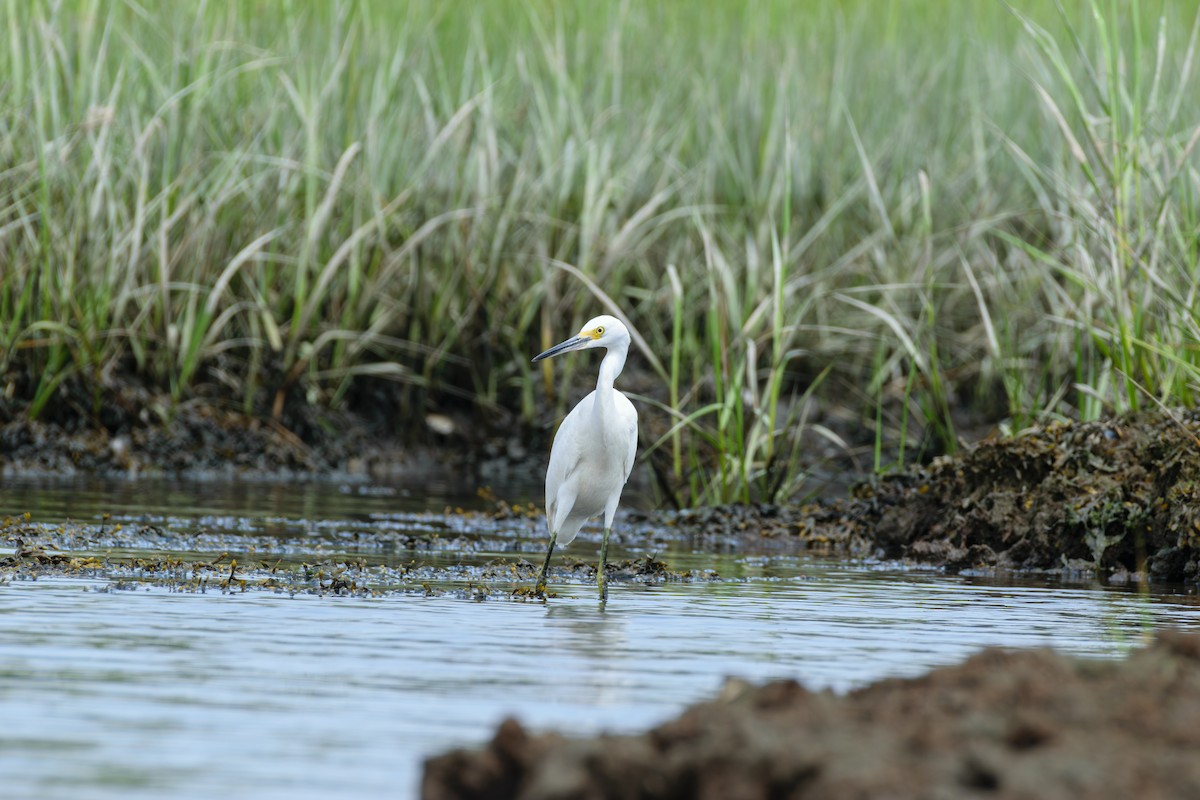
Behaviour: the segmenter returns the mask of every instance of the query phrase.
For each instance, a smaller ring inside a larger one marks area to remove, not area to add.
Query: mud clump
[[[426,800],[581,798],[785,798],[940,797],[1053,798],[1200,797],[1200,670],[1200,635],[1162,632],[1153,644],[1120,661],[1075,660],[1048,650],[1017,651],[986,650],[959,665],[939,668],[918,679],[889,679],[841,696],[828,691],[812,692],[789,680],[756,687],[730,681],[718,699],[689,708],[678,718],[640,735],[569,739],[554,733],[533,735],[514,720],[503,722],[485,749],[454,751],[426,762],[422,790]]]
[[[699,546],[745,548],[757,538],[820,553],[905,560],[942,566],[953,570],[1095,572],[1117,582],[1143,579],[1200,583],[1200,411],[1169,414],[1140,414],[1094,423],[1055,424],[1012,438],[986,440],[958,455],[856,487],[848,498],[791,506],[726,506],[660,515],[660,522],[694,538]]]
[[[960,568],[983,566],[1011,569],[1092,569],[1117,578],[1143,576],[1172,581],[1200,581],[1200,413],[1185,412],[1172,416],[1144,415],[1086,424],[1057,424],[1013,439],[985,441],[958,458],[940,460],[924,470],[880,483],[854,500],[863,520],[874,528],[876,542],[885,556],[910,558]]]

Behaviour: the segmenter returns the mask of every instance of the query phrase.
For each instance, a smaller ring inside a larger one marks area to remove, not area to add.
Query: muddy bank
[[[389,381],[362,379],[337,408],[313,402],[294,386],[280,405],[274,392],[260,391],[249,405],[237,399],[238,393],[223,381],[202,383],[183,401],[119,369],[97,387],[69,377],[34,420],[29,407],[37,386],[18,371],[0,377],[0,475],[131,475],[224,478],[234,476],[386,479],[471,473],[496,481],[512,470],[542,468],[551,430],[531,430],[503,408],[480,409],[464,402],[422,411],[426,403],[414,404],[400,386]],[[220,373],[236,374],[234,364]]]
[[[630,513],[625,521],[658,529],[666,525],[701,549],[717,552],[770,549],[910,561],[955,570],[1093,572],[1103,579],[1200,582],[1200,411],[1138,414],[1095,423],[1053,424],[1011,439],[988,439],[953,457],[861,484],[847,495],[806,504],[714,507],[675,512]],[[454,438],[461,425],[447,418],[423,426],[443,430],[418,447],[379,434],[379,426],[347,414],[291,420],[292,427],[206,406],[184,407],[163,425],[132,425],[120,433],[15,420],[0,427],[0,475],[37,472],[212,476],[264,475],[276,478],[347,476],[368,479],[471,477],[481,484],[543,473],[541,452],[517,443],[525,437],[516,433],[470,442]]]
[[[254,532],[249,520],[233,517],[212,518],[207,524],[179,526],[170,523],[114,522],[48,525],[32,521],[28,516],[0,518],[0,583],[67,577],[100,582],[104,591],[153,587],[173,592],[216,593],[271,592],[275,593],[373,597],[395,594],[450,595],[476,600],[539,600],[529,589],[539,569],[514,542],[510,518],[500,514],[424,514],[397,515],[384,523],[309,523],[287,532]],[[720,580],[714,570],[676,570],[653,556],[612,559],[605,567],[610,583],[655,584]],[[596,564],[567,556],[553,566],[553,580],[595,586]],[[497,552],[512,553],[501,557],[483,555]]]
[[[83,424],[73,426],[18,418],[0,425],[0,475],[64,475],[179,476],[203,479],[251,476],[272,479],[307,478],[368,479],[447,478],[461,475],[464,469],[485,477],[534,466],[526,450],[501,437],[484,437],[468,444],[453,435],[456,425],[437,416],[431,422],[396,420],[389,428],[349,413],[313,412],[306,425],[291,426],[268,417],[250,416],[211,405],[182,406],[167,421],[110,428]]]
[[[456,751],[427,761],[422,788],[426,800],[590,798],[754,798],[971,797],[1022,798],[1167,798],[1200,796],[1200,642],[1200,636],[1165,632],[1151,645],[1118,662],[1071,659],[1049,650],[1014,652],[988,649],[959,665],[934,670],[922,678],[885,680],[847,695],[808,691],[790,680],[754,687],[730,681],[719,697],[641,735],[569,739],[555,733],[533,734],[511,719],[500,725],[488,747],[478,751]]]
[[[698,542],[753,537],[799,542],[813,552],[907,560],[961,570],[1044,570],[1072,572],[1094,571],[1106,580],[1200,581],[1200,412],[1182,411],[1170,415],[1146,414],[1093,423],[1055,424],[1018,437],[984,441],[955,457],[938,459],[931,465],[858,486],[848,498],[796,506],[726,507],[694,510],[663,516],[663,521],[695,536]]]

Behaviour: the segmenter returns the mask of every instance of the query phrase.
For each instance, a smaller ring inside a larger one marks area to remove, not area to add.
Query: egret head
[[[591,348],[607,348],[617,346],[629,347],[630,337],[628,329],[622,322],[613,316],[602,315],[594,318],[585,323],[577,335],[539,354],[531,360],[535,362],[567,352]]]

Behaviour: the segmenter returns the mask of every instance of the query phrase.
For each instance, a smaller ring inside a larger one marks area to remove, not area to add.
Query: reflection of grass
[[[953,409],[964,404],[1022,426],[1044,414],[1093,416],[1157,401],[1194,403],[1200,375],[1197,114],[1195,27],[1179,8],[1067,0],[1062,18],[1047,4],[908,2],[704,4],[483,3],[446,9],[440,4],[163,4],[150,16],[134,4],[5,2],[0,9],[0,266],[0,391],[35,415],[99,412],[118,375],[132,373],[176,403],[198,395],[227,397],[248,412],[282,415],[292,403],[361,404],[354,391],[376,380],[394,381],[393,403],[405,418],[451,403],[536,416],[530,353],[568,333],[608,297],[627,312],[644,345],[635,356],[656,378],[643,405],[659,486],[679,502],[787,498],[802,491],[811,443],[838,435],[811,423],[812,409],[837,404],[878,425],[880,469],[896,446],[954,450]],[[568,363],[561,380],[581,383],[584,363]]]
[[[1121,655],[1127,655],[1135,649],[1146,646],[1153,640],[1157,626],[1154,610],[1155,598],[1151,596],[1148,581],[1140,581],[1135,591],[1131,591],[1109,587],[1103,592],[1104,610],[1100,615],[1105,637]]]

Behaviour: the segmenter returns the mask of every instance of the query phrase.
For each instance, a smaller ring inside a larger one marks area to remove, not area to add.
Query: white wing
[[[620,392],[615,393],[616,424],[607,435],[611,455],[616,457],[610,460],[597,453],[597,447],[602,447],[602,433],[593,427],[592,409],[595,398],[594,392],[584,398],[564,419],[555,436],[546,475],[547,519],[552,532],[558,522],[558,541],[565,546],[571,541],[585,520],[602,512],[607,504],[619,495],[632,470],[636,454],[638,432],[636,411],[631,402]]]
[[[638,433],[638,421],[636,409],[623,393],[617,391],[617,406],[625,429],[628,442],[626,458],[623,467],[624,480],[627,481],[631,473],[636,457]]]
[[[578,465],[582,456],[581,451],[581,438],[582,408],[586,405],[590,408],[591,393],[568,413],[555,434],[546,475],[545,485],[548,523],[552,525],[555,518],[558,492]]]

